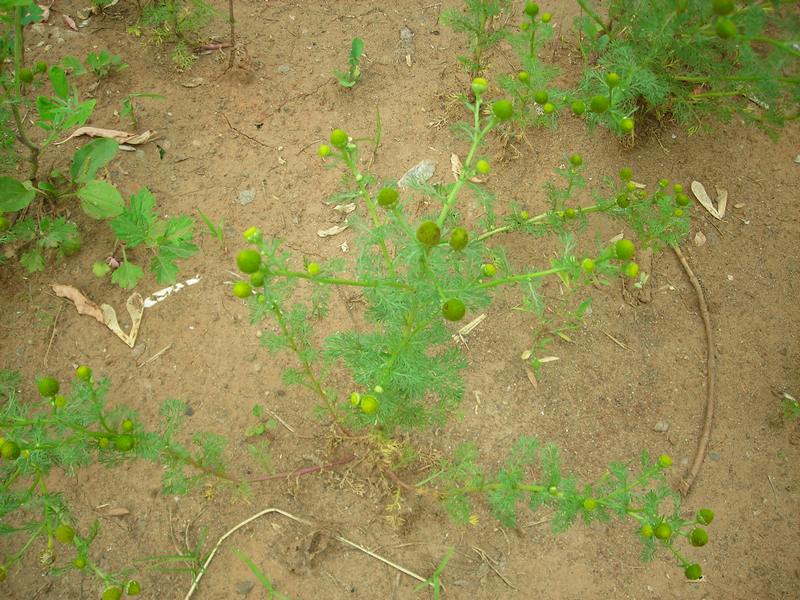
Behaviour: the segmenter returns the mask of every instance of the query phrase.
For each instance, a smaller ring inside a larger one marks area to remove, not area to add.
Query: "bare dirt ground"
[[[708,297],[718,353],[717,411],[709,454],[685,509],[715,508],[710,545],[695,554],[707,576],[690,583],[666,556],[640,564],[640,547],[628,524],[577,526],[557,538],[549,532],[545,513],[523,514],[518,530],[504,529],[481,507],[477,526],[452,525],[442,508],[426,498],[403,497],[404,524],[396,528],[384,518],[396,490],[375,471],[353,465],[299,478],[254,484],[248,497],[222,485],[206,486],[181,499],[161,494],[159,468],[147,464],[91,469],[59,484],[82,522],[101,519],[100,548],[109,567],[122,567],[140,558],[179,553],[206,533],[206,552],[222,533],[261,509],[276,507],[314,523],[306,526],[274,513],[240,530],[221,547],[195,596],[198,600],[266,597],[234,550],[245,552],[290,598],[395,599],[431,597],[411,578],[332,537],[339,534],[427,578],[450,546],[457,551],[444,572],[445,598],[766,600],[800,598],[799,499],[800,424],[783,422],[777,392],[800,390],[799,241],[800,130],[787,128],[777,143],[736,121],[695,137],[670,124],[647,130],[629,150],[602,129],[590,135],[577,119],[563,118],[557,130],[529,131],[529,144],[490,139],[486,154],[497,157],[488,185],[499,195],[498,213],[513,199],[534,213],[547,208],[542,186],[567,154],[580,151],[594,182],[630,164],[641,182],[697,180],[729,190],[729,213],[716,223],[697,206],[685,252]],[[165,47],[125,34],[136,15],[135,3],[123,2],[75,33],[55,19],[26,38],[33,60],[109,48],[131,66],[98,86],[92,126],[126,128],[114,111],[131,91],[163,94],[164,98],[140,102],[141,127],[158,131],[162,139],[114,159],[108,174],[126,196],[145,185],[153,191],[163,214],[203,212],[226,225],[224,248],[198,224],[201,252],[181,268],[186,278],[199,273],[202,281],[146,311],[137,348],[132,350],[50,293],[49,282],[73,284],[92,298],[123,307],[127,294],[92,276],[91,263],[110,254],[114,244],[108,229],[78,221],[87,235],[82,252],[40,275],[28,276],[16,266],[0,271],[2,367],[21,370],[30,396],[34,376],[48,371],[65,380],[84,362],[113,380],[112,399],[140,410],[142,421],[156,423],[162,400],[175,397],[190,403],[187,432],[213,431],[227,435],[230,470],[246,477],[260,474],[243,445],[253,404],[265,404],[295,430],[278,427],[272,437],[272,462],[277,473],[334,461],[348,451],[334,446],[328,429],[313,417],[309,393],[282,385],[279,372],[291,359],[266,353],[242,303],[228,292],[241,231],[254,224],[308,258],[342,256],[341,243],[353,241],[350,231],[321,241],[316,232],[342,220],[323,201],[338,188],[338,173],[323,169],[315,149],[334,127],[343,126],[355,137],[370,137],[379,108],[384,137],[371,169],[381,177],[396,178],[424,157],[439,163],[434,182],[449,178],[449,155],[465,149],[439,121],[462,118],[449,101],[467,82],[456,61],[465,41],[438,22],[440,11],[455,1],[399,0],[392,2],[280,0],[236,0],[239,40],[235,69],[226,73],[227,55],[220,51],[200,58],[189,72],[177,73]],[[560,445],[565,466],[586,480],[599,477],[609,461],[668,451],[675,459],[674,484],[694,453],[705,402],[705,344],[695,294],[671,251],[654,257],[651,302],[637,303],[617,285],[593,291],[592,315],[570,343],[557,343],[535,389],[519,358],[536,326],[502,296],[467,340],[468,374],[462,417],[441,430],[410,435],[409,441],[429,457],[446,457],[461,440],[477,441],[486,465],[498,465],[518,435],[533,435]],[[12,599],[97,597],[96,583],[75,573],[49,584],[31,559],[9,577],[0,595]],[[581,63],[569,28],[576,7],[562,0],[549,6],[564,38],[549,47],[566,83],[576,79]],[[183,599],[191,583],[188,574],[146,570],[140,573],[144,598]],[[340,89],[331,74],[344,66],[350,38],[363,37],[367,53],[362,81],[352,90]],[[508,240],[511,260],[545,263],[553,248],[514,236]],[[349,325],[352,297],[334,294],[332,318],[321,326],[320,335]],[[490,58],[495,71],[514,69],[511,51],[502,47]],[[405,25],[414,33],[410,67],[399,33]],[[227,25],[220,19],[206,31],[225,40]],[[255,201],[244,206],[237,201],[241,190],[255,190]],[[145,295],[161,286],[147,278],[139,287]],[[108,507],[125,507],[127,516],[107,517]],[[690,243],[699,230],[708,238],[702,247]],[[602,223],[600,235],[609,237],[619,230]],[[400,474],[413,481],[423,477],[412,468]],[[56,2],[65,13],[82,3]]]

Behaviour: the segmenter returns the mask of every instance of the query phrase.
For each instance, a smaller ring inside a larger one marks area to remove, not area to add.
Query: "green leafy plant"
[[[340,85],[346,88],[352,88],[360,79],[361,75],[360,60],[363,54],[364,48],[364,41],[360,38],[354,38],[351,43],[351,48],[348,61],[349,67],[348,71],[335,71],[335,76]]]
[[[190,68],[196,58],[192,48],[200,43],[200,32],[218,13],[211,5],[204,0],[159,0],[143,6],[140,19],[141,25],[150,29],[154,40],[157,44],[170,43],[174,44],[172,56],[173,61],[179,69],[184,70]]]
[[[183,494],[208,476],[228,478],[220,459],[225,441],[216,435],[196,433],[192,440],[198,449],[194,451],[177,441],[176,436],[187,407],[178,400],[168,400],[162,407],[163,422],[160,432],[145,431],[133,410],[124,406],[109,408],[107,404],[110,382],[105,377],[96,381],[89,366],[79,366],[69,394],[62,392],[60,383],[50,375],[37,379],[40,401],[23,401],[17,392],[20,382],[18,375],[8,371],[0,372],[0,515],[2,521],[0,532],[6,552],[0,559],[0,581],[13,576],[13,569],[34,551],[52,576],[61,577],[75,571],[89,573],[104,590],[102,598],[138,595],[141,585],[131,577],[136,568],[128,567],[116,572],[107,571],[102,565],[102,551],[94,551],[93,546],[99,532],[98,520],[86,527],[77,521],[56,483],[96,462],[112,467],[131,460],[142,460],[156,463],[164,469],[163,481],[165,493]],[[53,479],[52,474],[61,471],[62,477]]]
[[[234,552],[247,566],[259,582],[267,594],[267,600],[291,600],[289,597],[279,592],[268,576],[246,555],[237,549]]]
[[[442,11],[441,22],[455,31],[467,34],[470,55],[463,55],[458,57],[459,62],[472,79],[483,73],[486,64],[486,52],[508,35],[508,31],[502,27],[495,29],[495,19],[510,9],[511,5],[510,0],[465,0],[465,11],[454,9]]]
[[[139,126],[139,122],[136,113],[136,101],[141,98],[164,99],[164,96],[158,94],[146,93],[128,93],[122,101],[122,108],[120,112],[121,117],[129,119],[134,129],[138,130]]]
[[[57,258],[72,255],[80,249],[81,241],[77,226],[65,217],[47,214],[51,202],[73,198],[78,200],[84,213],[95,220],[115,219],[111,229],[123,236],[118,239],[130,248],[143,244],[155,253],[150,269],[161,283],[171,283],[177,274],[176,260],[190,256],[197,248],[191,243],[193,220],[182,215],[161,223],[152,212],[152,207],[126,207],[122,196],[113,184],[97,175],[116,155],[119,146],[115,140],[100,138],[87,143],[75,152],[68,173],[53,170],[46,179],[40,177],[39,168],[43,152],[73,128],[84,125],[94,110],[96,100],[80,101],[75,85],[70,85],[67,71],[80,75],[84,70],[79,60],[67,56],[61,64],[49,66],[39,61],[31,68],[24,67],[24,25],[41,20],[42,10],[30,0],[12,0],[0,6],[0,20],[10,26],[4,30],[0,46],[0,107],[13,123],[6,121],[0,129],[8,137],[14,136],[28,151],[28,179],[22,181],[12,176],[0,175],[0,246],[5,250],[0,256],[0,263],[19,253],[21,265],[31,272],[43,271],[50,253]],[[141,268],[128,261],[123,246],[123,261],[111,279],[125,288],[132,287],[143,274]],[[125,68],[120,58],[104,52],[87,56],[87,64],[101,76],[107,75],[110,69]],[[38,137],[29,131],[21,113],[24,108],[35,114],[34,123],[41,132]],[[39,94],[33,103],[26,95],[29,87],[44,87],[48,82],[52,91],[51,95]],[[133,120],[133,95],[128,96]],[[7,152],[13,152],[13,140],[7,144]],[[4,70],[7,62],[14,66],[11,71]]]
[[[510,100],[484,101],[489,83],[479,78],[473,81],[474,103],[462,98],[472,120],[454,127],[470,146],[456,181],[444,184],[410,183],[415,190],[427,196],[433,212],[413,218],[405,208],[411,198],[402,195],[396,184],[362,171],[358,145],[344,130],[336,129],[318,151],[327,162],[343,167],[352,190],[349,196],[361,203],[365,216],[351,219],[352,227],[359,232],[353,276],[342,274],[343,262],[300,261],[254,226],[243,233],[250,246],[237,254],[237,267],[249,277],[234,284],[233,294],[248,301],[254,324],[268,318],[276,323],[277,331],[264,331],[261,341],[270,351],[288,351],[296,356],[298,366],[284,370],[284,383],[304,386],[318,398],[322,414],[333,420],[346,440],[354,429],[366,429],[389,480],[400,481],[394,472],[414,458],[393,436],[397,431],[442,424],[457,408],[465,390],[461,374],[467,363],[452,341],[451,323],[463,321],[470,312],[488,307],[496,290],[515,287],[521,294],[521,309],[540,316],[548,302],[539,282],[553,277],[573,295],[619,275],[635,280],[641,275],[634,259],[638,248],[679,243],[688,233],[688,208],[682,202],[682,187],[660,182],[650,194],[632,182],[629,168],[620,173],[619,181],[603,192],[595,190],[590,205],[580,201],[585,182],[581,155],[571,155],[557,171],[564,184],[547,186],[550,209],[534,217],[512,205],[510,214],[502,217],[494,213],[495,196],[474,178],[490,174],[490,162],[479,154],[481,145],[491,132],[514,117]],[[643,456],[640,475],[629,481],[626,467],[615,463],[599,483],[578,488],[572,476],[562,477],[556,451],[548,445],[540,453],[537,441],[522,437],[501,472],[487,477],[477,465],[474,449],[464,449],[435,475],[416,485],[399,486],[442,498],[459,521],[472,518],[466,499],[472,494],[485,494],[496,517],[505,524],[513,524],[518,504],[524,497],[532,509],[547,504],[560,511],[553,524],[556,531],[564,530],[582,510],[600,519],[612,514],[638,523],[669,526],[674,534],[659,538],[665,548],[685,568],[691,566],[672,545],[690,525],[680,519],[680,498],[666,487],[661,473],[669,461],[667,456],[654,463]],[[331,286],[350,286],[363,292],[369,328],[333,333],[318,347],[314,342],[313,323],[327,314],[327,300]],[[559,238],[564,250],[546,265],[514,269],[497,238],[511,232]],[[625,221],[638,236],[638,244],[625,237],[578,254],[578,236],[597,212]],[[464,221],[458,208],[468,190],[484,216],[476,224]],[[352,378],[352,392],[343,394],[331,386],[327,376],[334,371],[340,381],[343,365]],[[539,460],[543,474],[527,483],[531,466]],[[675,506],[669,516],[661,512],[667,499]],[[574,315],[580,320],[588,304],[584,301]],[[300,281],[311,289],[298,291]]]
[[[416,587],[415,592],[419,591],[427,586],[431,587],[434,600],[440,600],[442,591],[441,576],[455,552],[455,548],[450,547],[440,561],[430,578]]]
[[[221,220],[217,225],[204,213],[199,209],[197,209],[199,215],[206,226],[210,234],[218,241],[221,246],[225,246],[224,237],[224,220]]]
[[[511,123],[523,129],[529,126],[555,125],[557,115],[566,102],[566,94],[552,84],[559,71],[539,58],[543,46],[554,36],[550,13],[541,13],[537,4],[530,2],[525,4],[523,20],[520,24],[518,33],[508,35],[507,39],[517,55],[521,69],[514,75],[503,74],[498,77],[498,84],[510,98],[513,103],[514,111]]]
[[[590,126],[599,123],[620,134],[632,133],[631,120],[634,114],[660,119],[673,118],[689,127],[690,132],[708,127],[709,118],[725,121],[736,114],[771,131],[785,122],[800,117],[800,53],[795,44],[800,20],[790,3],[759,1],[749,2],[686,0],[645,5],[635,0],[612,0],[607,7],[607,18],[603,18],[589,0],[578,0],[585,14],[575,22],[582,37],[581,49],[587,66],[576,94],[586,100],[608,96],[607,110],[586,112]]]
[[[194,220],[184,214],[161,220],[154,211],[155,198],[147,188],[143,188],[129,198],[129,202],[109,224],[119,240],[123,243],[121,265],[112,273],[112,281],[121,287],[127,289],[133,288],[144,274],[143,269],[128,259],[127,250],[142,246],[147,249],[151,255],[149,268],[159,283],[170,283],[175,281],[178,271],[176,261],[188,258],[197,252],[198,248],[192,241]]]
[[[793,420],[800,417],[800,402],[789,394],[784,392],[782,395],[782,406],[784,418],[788,420]]]
[[[444,503],[450,515],[458,522],[476,524],[478,519],[473,512],[472,497],[480,495],[485,496],[494,517],[506,526],[516,527],[519,504],[526,504],[532,511],[544,506],[554,510],[549,522],[554,533],[562,533],[579,520],[588,525],[595,521],[608,522],[612,517],[633,521],[633,531],[642,543],[642,560],[650,561],[658,549],[665,549],[674,557],[689,579],[698,579],[702,573],[697,564],[689,561],[676,546],[686,538],[690,546],[698,547],[707,544],[708,538],[705,528],[713,519],[713,512],[704,508],[692,520],[682,517],[680,496],[667,486],[663,473],[673,462],[667,454],[653,461],[646,452],[642,455],[637,473],[632,473],[631,465],[616,462],[609,465],[607,473],[594,484],[580,484],[574,476],[563,474],[558,449],[552,444],[541,445],[535,438],[521,437],[516,442],[504,464],[497,472],[489,475],[478,464],[478,450],[472,442],[457,447],[453,459],[443,463],[440,470],[425,480],[426,485],[438,480],[443,490]],[[529,479],[529,470],[538,462],[538,478]]]
[[[97,76],[101,78],[106,78],[113,72],[118,72],[124,70],[128,66],[119,55],[112,55],[105,49],[98,53],[89,53],[86,58],[86,66]]]

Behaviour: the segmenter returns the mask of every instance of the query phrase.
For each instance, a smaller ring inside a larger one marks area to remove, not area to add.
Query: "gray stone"
[[[255,585],[254,582],[247,580],[241,580],[236,583],[235,588],[237,592],[241,595],[246,596],[251,592]]]
[[[653,427],[653,431],[663,433],[668,431],[669,429],[669,423],[665,421],[658,421]]]
[[[290,70],[290,65],[286,64],[281,64],[277,69],[278,72],[282,74],[287,74]]]
[[[256,194],[256,190],[244,190],[240,191],[237,199],[238,203],[244,206],[252,203],[255,199]]]

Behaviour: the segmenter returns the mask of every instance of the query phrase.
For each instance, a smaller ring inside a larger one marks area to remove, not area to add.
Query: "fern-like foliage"
[[[608,6],[608,22],[599,24],[597,13],[576,19],[576,27],[582,34],[582,50],[588,66],[580,83],[578,94],[585,97],[608,94],[604,78],[606,72],[616,72],[622,80],[613,93],[611,110],[602,114],[589,113],[589,124],[603,123],[618,132],[620,119],[636,113],[652,114],[657,118],[671,117],[688,125],[691,130],[708,129],[712,120],[728,121],[734,113],[771,131],[789,118],[797,118],[800,95],[800,53],[795,46],[800,25],[800,17],[784,3],[762,2],[741,3],[729,18],[737,33],[729,40],[715,35],[717,18],[712,11],[712,3],[702,0],[683,2],[644,2],[640,0],[613,0]]]

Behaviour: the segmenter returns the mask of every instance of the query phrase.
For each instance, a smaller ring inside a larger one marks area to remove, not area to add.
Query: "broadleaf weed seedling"
[[[128,93],[122,101],[122,107],[120,111],[120,117],[128,118],[135,130],[139,130],[139,123],[136,111],[136,101],[141,98],[164,99],[164,96],[158,94],[146,93]]]
[[[159,220],[152,211],[153,202],[140,201],[142,192],[134,196],[128,207],[115,186],[99,176],[99,171],[113,160],[118,150],[118,143],[109,139],[95,139],[74,152],[68,173],[53,171],[45,178],[40,177],[39,169],[43,152],[74,128],[85,124],[94,111],[96,100],[81,100],[68,72],[78,75],[86,71],[75,57],[67,57],[59,64],[50,65],[38,60],[31,69],[24,66],[24,25],[42,20],[42,10],[31,0],[20,0],[8,5],[0,5],[0,20],[6,24],[0,42],[0,107],[13,123],[11,132],[28,151],[28,179],[23,181],[7,175],[0,176],[0,244],[5,250],[0,256],[0,264],[19,252],[21,265],[30,272],[43,271],[50,253],[58,259],[77,253],[82,245],[76,224],[63,217],[47,214],[48,202],[76,198],[86,216],[97,220],[114,219],[110,226],[128,248],[143,245],[152,250],[151,270],[160,283],[173,283],[177,275],[176,261],[192,255],[198,249],[191,243],[193,220],[183,215],[166,220]],[[125,66],[119,57],[104,51],[87,57],[87,63],[100,77]],[[123,247],[122,267],[113,274],[112,281],[125,288],[134,287],[144,271],[128,261]],[[39,135],[28,130],[27,119],[22,118],[23,110],[30,110]],[[27,92],[50,85],[50,95],[40,93],[32,102]],[[105,274],[106,270],[95,269],[97,274]]]
[[[494,196],[472,178],[490,173],[490,163],[479,151],[487,135],[513,117],[513,103],[505,99],[485,103],[488,81],[477,77],[472,84],[473,102],[463,99],[472,119],[453,128],[470,145],[460,174],[454,182],[433,185],[415,182],[414,189],[428,196],[433,210],[420,218],[410,216],[406,206],[409,201],[392,181],[379,186],[377,177],[361,170],[358,145],[344,130],[336,129],[318,151],[328,164],[341,166],[365,214],[350,221],[358,234],[354,276],[342,274],[342,261],[317,262],[297,259],[278,242],[252,227],[243,233],[250,247],[237,254],[237,267],[249,277],[234,283],[233,294],[249,302],[253,324],[271,318],[278,330],[262,334],[261,341],[269,350],[293,353],[300,368],[290,367],[283,372],[284,383],[305,386],[320,402],[319,411],[334,422],[345,438],[366,440],[375,450],[377,465],[400,487],[443,499],[459,521],[475,522],[467,499],[474,494],[485,495],[496,518],[507,525],[515,524],[517,505],[524,500],[533,510],[544,504],[557,508],[553,530],[563,531],[581,515],[586,522],[614,515],[635,521],[647,548],[665,547],[693,580],[700,577],[699,565],[688,562],[673,545],[693,524],[680,518],[680,498],[665,486],[662,471],[672,463],[667,455],[654,462],[644,455],[639,475],[630,480],[627,464],[613,463],[608,475],[593,485],[578,487],[574,477],[562,475],[555,447],[540,447],[532,438],[520,438],[503,469],[489,477],[478,467],[476,449],[465,446],[440,472],[413,486],[401,482],[395,472],[407,455],[397,449],[396,432],[443,423],[457,408],[465,390],[461,372],[467,366],[447,324],[463,320],[468,312],[489,306],[493,293],[503,288],[519,288],[525,307],[541,306],[546,300],[536,285],[545,278],[556,277],[562,286],[578,289],[622,275],[634,280],[639,274],[635,242],[626,238],[599,247],[591,256],[578,256],[576,237],[593,213],[603,213],[630,223],[643,245],[652,246],[680,241],[689,230],[682,197],[662,183],[652,195],[632,184],[630,169],[624,169],[609,198],[597,195],[594,204],[581,206],[574,196],[584,185],[581,155],[571,155],[557,172],[564,180],[564,187],[549,188],[550,208],[535,217],[516,208],[500,221],[493,210]],[[331,286],[358,288],[364,296],[369,330],[338,331],[316,346],[313,335],[314,315],[325,315]],[[489,245],[487,241],[512,231],[557,236],[564,250],[547,265],[515,271],[500,245]],[[477,231],[470,231],[457,210],[467,189],[485,213]],[[344,364],[355,388],[343,395],[328,383],[328,375]],[[541,475],[531,483],[526,482],[533,464],[540,463]],[[577,319],[583,316],[589,303],[583,301],[574,312]],[[662,503],[673,502],[673,511],[662,514]],[[302,294],[299,283],[310,285],[312,294]],[[367,436],[356,437],[352,430],[367,430]]]
[[[349,88],[353,87],[360,80],[361,72],[360,61],[364,51],[364,41],[360,38],[354,38],[351,43],[351,48],[348,61],[349,67],[348,71],[335,71],[335,76],[338,82],[342,87]]]
[[[192,51],[192,47],[200,43],[200,32],[218,13],[212,6],[203,0],[160,0],[143,6],[141,13],[140,21],[143,26],[151,29],[153,38],[156,44],[162,44],[166,42],[174,43],[172,59],[178,69],[183,70],[189,69],[197,58]]]
[[[124,70],[128,66],[119,55],[114,55],[105,50],[98,53],[89,53],[86,58],[86,65],[98,78],[106,78],[113,72],[118,72]]]

